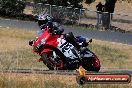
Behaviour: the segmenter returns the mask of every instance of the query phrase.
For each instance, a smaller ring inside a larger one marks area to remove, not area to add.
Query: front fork
[[[58,58],[55,52],[54,51],[52,52],[45,53],[48,55],[43,59],[45,60],[43,60],[41,55],[41,58],[37,61],[39,62],[43,61],[44,62],[44,64],[51,65],[54,69],[55,70],[62,70],[63,68],[63,64],[62,60],[58,59]],[[51,56],[51,54],[52,54],[52,55]],[[48,63],[47,64],[47,62],[48,62]]]

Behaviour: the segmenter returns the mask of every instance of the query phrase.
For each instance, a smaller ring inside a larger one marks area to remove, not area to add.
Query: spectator
[[[114,11],[115,5],[115,4],[117,0],[106,0],[106,2],[104,6],[104,11],[106,13],[103,13],[102,20],[103,18],[102,25],[105,29],[110,29],[111,27],[111,23]]]
[[[101,2],[100,2],[96,5],[97,13],[97,19],[96,17],[97,21],[96,26],[98,27],[99,24],[101,24],[102,17],[102,13],[104,8],[104,4],[103,6]]]

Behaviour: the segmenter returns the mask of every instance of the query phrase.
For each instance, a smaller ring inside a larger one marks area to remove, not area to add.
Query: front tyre
[[[48,70],[64,70],[64,65],[62,60],[61,59],[61,58],[58,54],[54,55],[53,52],[56,53],[53,51],[51,52],[43,53],[42,56],[42,60],[45,65],[50,69]]]
[[[54,67],[52,63],[50,62],[48,57],[48,53],[43,53],[41,57],[41,58],[43,62],[49,69],[50,70],[54,70]]]

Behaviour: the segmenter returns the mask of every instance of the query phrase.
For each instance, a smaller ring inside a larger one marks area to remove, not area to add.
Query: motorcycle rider
[[[40,28],[39,33],[38,31],[37,38],[40,34],[41,36],[41,32],[42,34],[46,27],[47,28],[48,26],[49,32],[50,33],[54,33],[52,32],[56,31],[59,33],[57,34],[62,34],[64,30],[60,25],[59,23],[53,21],[53,17],[52,17],[47,14],[42,14],[38,16],[37,19],[38,25]],[[79,44],[78,40],[79,42],[78,38],[79,40],[79,38],[74,37],[73,33],[71,32],[64,34],[64,36],[68,42],[69,42],[74,45],[77,49],[77,50],[82,51],[83,51],[83,50]],[[29,45],[32,45],[33,43],[33,41],[29,41]],[[85,42],[85,47],[87,45]]]
[[[44,30],[47,26],[49,28],[49,32],[53,33],[54,31],[58,31],[60,35],[61,34],[65,31],[64,30],[61,25],[53,20],[53,17],[52,17],[47,14],[43,14],[45,15],[40,15],[38,19],[38,24],[40,27],[42,31],[40,32],[44,31]],[[80,42],[83,38],[80,36],[74,37],[73,33],[71,32],[64,34],[65,37],[67,41],[74,45],[77,49],[77,50],[81,51],[79,50],[83,51],[82,50],[81,46],[84,45],[84,44],[80,45],[79,44],[79,40]],[[87,43],[85,43],[85,44],[86,47]],[[85,42],[87,41],[85,40],[84,40]]]
[[[61,32],[62,34],[64,30],[57,22],[53,22],[53,17],[52,17],[47,14],[42,14],[38,16],[37,15],[36,21],[37,19],[38,25],[40,28],[40,30],[39,30],[37,35],[36,38],[44,32],[45,28],[48,28],[49,29],[49,33],[53,33],[55,29],[56,30],[61,34]],[[29,45],[32,45],[33,44],[33,40],[30,40],[29,43]]]
[[[40,28],[39,32],[38,33],[36,38],[40,35],[45,31],[45,28],[48,28],[50,34],[51,33],[52,34],[56,29],[59,35],[60,34],[61,35],[62,34],[64,30],[61,26],[59,26],[61,25],[56,22],[54,22],[52,17],[47,14],[43,14],[45,15],[39,15],[37,19],[38,25]],[[83,51],[80,45],[79,44],[78,40],[79,41],[76,37],[75,38],[72,32],[70,32],[65,34],[64,35],[65,39],[70,43],[76,47],[78,51],[82,52]],[[79,62],[78,59],[74,59],[70,60],[72,59],[67,59],[68,64],[71,64],[74,66],[72,67],[77,66],[78,62]],[[29,45],[32,45],[33,43],[33,41],[29,41]],[[70,66],[72,65],[68,65]]]
[[[57,31],[61,33],[65,30],[56,22],[53,22],[53,17],[52,17],[47,14],[42,15],[38,16],[38,25],[40,28],[40,29],[38,33],[39,36],[45,29],[46,28],[50,29],[49,30],[49,34],[50,33],[54,32],[54,30],[59,30]]]

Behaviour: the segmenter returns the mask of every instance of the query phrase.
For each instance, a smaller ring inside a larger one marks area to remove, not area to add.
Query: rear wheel
[[[88,71],[94,71],[99,72],[100,68],[100,63],[99,59],[95,56],[94,57],[86,58],[83,59],[83,65],[82,65],[84,68],[85,69]]]

